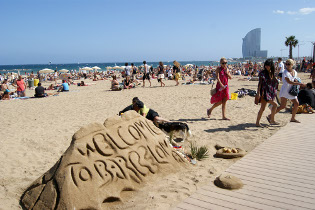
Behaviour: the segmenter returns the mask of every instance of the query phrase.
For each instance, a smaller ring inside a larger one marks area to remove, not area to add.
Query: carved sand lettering
[[[92,179],[92,175],[90,171],[87,167],[83,167],[82,169],[81,167],[79,174],[79,178],[83,181],[87,181],[91,179]]]
[[[124,179],[125,177],[123,171],[118,167],[116,163],[110,160],[106,160],[106,171],[107,171],[111,174],[112,178],[112,181],[116,182],[119,179],[117,178]]]
[[[114,154],[114,151],[110,144],[107,141],[107,140],[103,134],[98,134],[93,137],[93,141],[95,148],[100,155],[106,156],[110,156]]]
[[[176,151],[172,151],[172,155],[177,162],[184,162],[185,160],[184,161],[183,157],[180,156]]]
[[[94,163],[94,167],[96,171],[103,180],[104,182],[103,181],[102,185],[105,185],[111,182],[112,178],[112,177],[106,170],[106,165],[104,161],[99,160]]]
[[[135,129],[137,128],[132,125],[129,125],[128,128],[129,133],[137,140],[140,140],[141,139],[141,135],[139,131],[137,130],[139,129]]]
[[[154,132],[152,132],[144,122],[140,121],[139,122],[135,122],[134,124],[145,138],[147,140],[151,139],[150,138],[150,136],[153,137],[151,136],[155,136]]]
[[[130,146],[134,145],[136,142],[135,138],[133,137],[129,131],[127,132],[127,130],[122,130],[122,126],[119,126],[117,130],[119,136],[124,142]],[[128,137],[126,134],[126,133],[129,133]],[[123,137],[124,136],[126,137]]]
[[[104,124],[95,123],[82,127],[79,131],[74,134],[70,147],[66,151],[55,166],[35,181],[26,191],[21,197],[21,204],[23,209],[53,209],[57,210],[68,209],[115,209],[117,204],[122,202],[129,197],[131,192],[142,186],[146,182],[151,175],[152,179],[157,173],[164,175],[179,170],[186,160],[173,150],[170,146],[163,133],[149,121],[138,114],[134,111],[129,111],[120,117],[115,116],[106,120]]]
[[[93,146],[91,143],[86,143],[86,146],[82,149],[78,147],[77,149],[81,155],[85,156],[87,156],[85,155],[90,156],[90,154],[95,152],[96,148],[95,150],[94,144]]]
[[[168,159],[160,157],[157,153],[156,151],[156,147],[160,147],[157,145],[156,146],[154,145],[148,144],[147,147],[150,152],[157,162],[161,164],[165,164],[169,163]]]
[[[161,148],[164,152],[165,153],[169,156],[170,155],[168,151],[170,150],[170,148],[167,142],[166,141],[165,139],[163,142],[159,142],[159,144],[161,147]]]
[[[121,139],[117,133],[118,132],[117,130],[116,134],[112,133],[113,134],[106,133],[105,137],[107,141],[111,140],[111,141],[117,148],[121,149],[125,149],[129,147],[130,146],[123,141]],[[116,137],[115,139],[113,136],[113,135]]]
[[[121,157],[117,157],[114,159],[113,160],[119,167],[123,172],[126,178],[127,179],[129,180],[130,178],[136,182],[139,183],[141,182],[141,179],[138,174],[133,167],[131,170],[128,166],[127,168],[127,164],[125,159]]]
[[[129,159],[131,163],[139,173],[140,173],[144,176],[146,176],[149,172],[154,173],[157,171],[157,166],[155,165],[145,158],[147,155],[147,151],[145,147],[139,147],[137,150],[137,152],[134,151],[129,154]]]

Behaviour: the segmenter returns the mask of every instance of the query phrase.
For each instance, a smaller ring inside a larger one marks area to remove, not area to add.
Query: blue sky
[[[11,64],[44,64],[50,61],[54,63],[101,62],[124,62],[148,60],[148,61],[195,60],[205,61],[210,60],[217,60],[221,57],[241,57],[242,38],[251,30],[255,28],[262,28],[261,50],[268,50],[268,56],[288,55],[288,48],[284,46],[285,37],[295,35],[300,42],[299,56],[310,56],[312,47],[311,41],[315,42],[315,0],[266,0],[262,1],[252,0],[128,0],[0,0],[0,65]],[[297,46],[293,51],[293,56],[298,56]]]

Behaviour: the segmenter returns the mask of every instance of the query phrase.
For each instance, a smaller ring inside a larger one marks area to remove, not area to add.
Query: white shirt
[[[290,72],[288,70],[284,70],[282,77],[282,80],[283,84],[281,88],[279,96],[282,97],[289,99],[295,99],[298,97],[290,95],[289,92],[292,86],[292,84],[289,84],[286,80],[285,78],[287,78],[291,81],[294,82],[294,80],[297,76],[297,72],[294,70],[292,70],[294,75],[293,77]]]
[[[125,66],[125,70],[126,76],[130,76],[130,72],[131,70],[130,66]]]
[[[145,64],[144,67],[144,73],[149,73],[149,68],[147,64]]]
[[[283,73],[284,71],[284,63],[282,61],[278,64],[279,72],[279,73]]]

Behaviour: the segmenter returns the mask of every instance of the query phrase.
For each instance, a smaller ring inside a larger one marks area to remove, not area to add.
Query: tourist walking
[[[279,57],[278,60],[278,78],[280,78],[281,80],[285,67],[284,69],[284,64],[281,57]]]
[[[145,87],[145,81],[146,79],[149,80],[150,86],[151,87],[150,75],[150,71],[148,65],[147,66],[146,61],[143,61],[144,67],[143,82],[143,87]]]
[[[162,62],[160,60],[158,68],[158,79],[161,84],[161,87],[164,87],[165,85],[165,83],[163,81],[165,72],[164,67]]]
[[[179,79],[181,78],[180,71],[180,63],[179,63],[176,61],[174,61],[173,64],[174,64],[173,67],[173,73],[175,76],[176,85],[174,86],[178,86],[179,84]]]
[[[230,119],[226,117],[226,112],[225,114],[226,108],[226,103],[228,99],[229,101],[229,92],[228,79],[232,78],[227,67],[227,62],[226,58],[222,57],[220,61],[221,66],[216,69],[216,74],[217,82],[216,89],[216,93],[212,96],[210,101],[213,106],[209,109],[207,109],[207,114],[209,118],[214,108],[218,107],[218,106],[222,105],[222,119],[225,120],[230,120]]]
[[[259,80],[256,98],[258,98],[261,100],[259,101],[254,100],[257,105],[260,101],[261,106],[260,109],[258,113],[256,122],[256,126],[263,127],[265,127],[260,124],[260,120],[264,111],[266,107],[267,103],[271,104],[272,106],[271,114],[267,117],[268,122],[272,125],[277,125],[280,123],[275,122],[274,117],[276,112],[277,106],[277,105],[274,101],[275,98],[277,94],[278,82],[278,81],[275,77],[275,67],[272,59],[267,59],[264,64],[264,70],[259,73]]]
[[[299,104],[297,97],[289,93],[293,85],[296,85],[305,86],[304,84],[299,82],[296,80],[297,76],[297,72],[293,69],[294,62],[292,59],[288,59],[285,64],[286,66],[286,71],[285,69],[282,75],[282,80],[283,84],[281,88],[279,96],[280,96],[281,100],[281,102],[280,107],[277,108],[276,113],[278,113],[278,112],[286,107],[287,100],[291,100],[293,104],[292,115],[290,122],[293,122],[300,123],[299,121],[295,119],[295,116],[297,112]]]

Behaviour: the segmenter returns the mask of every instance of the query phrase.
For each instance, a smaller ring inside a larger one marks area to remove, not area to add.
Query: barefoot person
[[[293,68],[294,62],[292,59],[288,59],[285,64],[286,66],[286,70],[284,70],[282,77],[283,86],[281,88],[279,96],[280,96],[281,100],[281,102],[280,107],[277,108],[276,113],[278,113],[278,112],[286,107],[287,100],[291,100],[294,105],[292,111],[292,116],[290,122],[293,122],[300,123],[299,121],[295,119],[295,116],[297,112],[299,104],[297,97],[298,96],[294,96],[289,93],[293,85],[298,85],[303,86],[305,85],[301,83],[296,81],[295,78],[297,77],[297,73]]]
[[[143,61],[144,67],[143,82],[143,87],[145,87],[145,81],[146,79],[149,80],[150,86],[151,88],[150,74],[150,70],[147,64],[146,65],[146,61]]]
[[[178,86],[179,84],[179,80],[181,76],[180,73],[180,65],[177,61],[173,61],[173,73],[175,76],[176,85],[174,86]]]
[[[17,93],[19,97],[24,97],[25,95],[26,84],[23,79],[21,75],[19,75],[19,77],[15,84],[14,85],[16,88],[17,86]]]
[[[276,112],[277,106],[277,105],[274,101],[275,97],[276,97],[278,85],[278,81],[275,77],[275,69],[274,64],[272,59],[267,59],[264,64],[264,70],[260,72],[259,77],[259,82],[257,92],[257,94],[261,100],[260,99],[261,106],[257,116],[256,125],[260,127],[264,127],[260,124],[260,120],[267,104],[268,103],[272,105],[271,116],[270,114],[267,118],[268,122],[272,125],[277,125],[280,123],[275,122],[274,117]]]
[[[216,69],[216,75],[217,79],[216,92],[211,98],[211,104],[214,104],[211,108],[207,110],[207,114],[209,118],[214,108],[219,107],[217,106],[222,105],[222,119],[225,120],[231,120],[226,117],[225,111],[226,109],[226,103],[228,99],[229,101],[229,94],[228,79],[231,79],[231,76],[227,67],[227,62],[226,58],[222,57],[220,61],[221,66]]]
[[[165,84],[163,81],[165,72],[164,67],[162,62],[160,60],[158,68],[158,80],[160,81],[161,85],[162,88],[163,86],[164,88]]]

